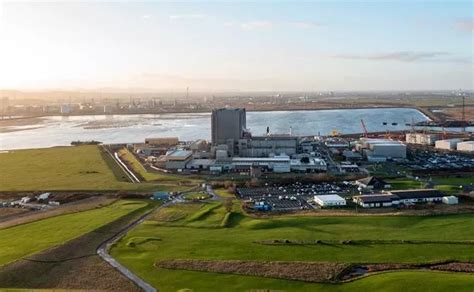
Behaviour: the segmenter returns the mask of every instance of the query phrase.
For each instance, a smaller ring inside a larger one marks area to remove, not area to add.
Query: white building
[[[437,140],[439,139],[438,135],[433,134],[415,133],[409,133],[407,134],[406,135],[406,142],[412,144],[430,145],[434,145]]]
[[[439,140],[435,142],[435,147],[439,149],[450,150],[455,150],[458,143],[461,142],[461,139],[455,138],[453,139]]]
[[[464,141],[466,142],[461,142],[457,143],[457,150],[459,151],[474,152],[474,141]]]
[[[254,167],[264,168],[277,173],[288,173],[291,171],[290,164],[290,157],[285,155],[278,155],[280,156],[268,157],[233,157],[231,161],[233,168],[238,169],[249,169],[253,166]]]
[[[359,142],[355,147],[359,150],[363,150],[363,152],[366,157],[377,158],[406,158],[406,145],[402,144],[401,142],[387,139],[381,139],[361,138]]]
[[[458,204],[458,198],[454,196],[446,196],[442,198],[442,202],[445,204],[449,205],[453,205]]]
[[[314,200],[319,206],[324,207],[345,206],[346,204],[346,200],[340,196],[338,195],[317,195],[319,196],[314,196]]]

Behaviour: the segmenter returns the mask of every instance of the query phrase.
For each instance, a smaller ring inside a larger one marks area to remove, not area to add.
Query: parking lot
[[[452,153],[435,151],[415,149],[410,152],[411,156],[410,162],[403,164],[411,169],[416,170],[465,170],[474,171],[474,156],[466,154],[460,153]]]
[[[238,197],[244,200],[248,200],[256,202],[264,202],[272,207],[273,210],[297,210],[314,208],[307,202],[313,199],[315,195],[321,195],[338,194],[342,195],[350,193],[351,184],[347,183],[319,183],[309,184],[295,183],[288,185],[268,185],[264,187],[254,188],[237,188],[236,192]]]

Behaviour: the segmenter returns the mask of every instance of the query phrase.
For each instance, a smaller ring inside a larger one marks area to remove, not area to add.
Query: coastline
[[[432,121],[437,121],[440,119],[428,110],[428,109],[412,105],[368,105],[364,106],[360,105],[361,106],[344,106],[322,107],[309,107],[305,106],[289,108],[250,108],[243,106],[247,112],[270,112],[293,111],[321,111],[359,109],[396,109],[400,108],[413,109],[420,111],[426,118]],[[38,118],[51,117],[85,116],[109,116],[132,115],[147,115],[170,114],[198,114],[211,113],[212,109],[205,108],[207,109],[189,109],[165,111],[144,111],[126,112],[104,113],[93,112],[87,113],[82,113],[62,114],[58,113],[37,115],[26,116],[4,119],[0,119],[0,127],[2,122],[13,121]]]

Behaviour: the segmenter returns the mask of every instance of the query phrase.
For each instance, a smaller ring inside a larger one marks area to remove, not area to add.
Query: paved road
[[[131,223],[121,231],[114,236],[108,240],[102,243],[97,250],[97,254],[105,261],[120,272],[126,277],[132,281],[138,286],[147,292],[157,292],[157,289],[153,287],[148,283],[139,277],[115,260],[108,252],[112,244],[116,243],[119,240],[129,231],[136,226],[142,223],[150,213],[157,209],[165,206],[172,203],[171,201],[149,211],[136,220]]]

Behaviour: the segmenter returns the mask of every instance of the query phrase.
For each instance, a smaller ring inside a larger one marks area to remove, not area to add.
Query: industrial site
[[[0,240],[0,291],[237,292],[474,292],[474,33],[473,0],[445,1],[234,1],[81,1],[0,1]]]

